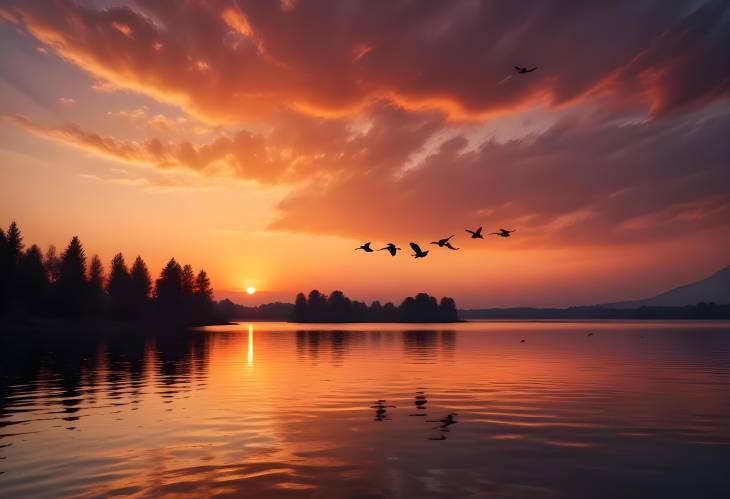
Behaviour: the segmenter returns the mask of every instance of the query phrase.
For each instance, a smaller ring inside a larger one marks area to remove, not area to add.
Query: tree
[[[327,301],[327,312],[325,315],[325,320],[336,322],[352,322],[352,302],[346,297],[342,291],[336,290],[331,293]]]
[[[156,280],[155,287],[155,295],[157,304],[160,310],[164,314],[173,314],[179,311],[181,307],[182,289],[182,267],[172,258],[166,265],[161,272],[160,277]]]
[[[52,284],[59,280],[60,272],[60,260],[57,255],[57,251],[55,246],[51,244],[48,248],[45,255],[44,260],[44,265],[48,274],[49,280]]]
[[[454,299],[449,297],[442,297],[439,306],[439,320],[443,322],[456,322],[458,319],[457,308]]]
[[[193,292],[195,308],[195,321],[203,321],[210,317],[212,312],[213,294],[210,281],[205,271],[201,270],[198,274],[195,280]]]
[[[309,317],[307,299],[304,294],[300,292],[296,296],[294,307],[291,317],[292,322],[309,322]]]
[[[131,280],[131,303],[134,314],[138,316],[143,314],[148,305],[150,297],[150,293],[152,288],[152,281],[147,266],[141,257],[137,256],[132,266],[130,274]]]
[[[3,301],[8,303],[20,301],[22,292],[19,273],[20,271],[19,267],[23,254],[23,245],[21,233],[15,221],[13,221],[4,235],[2,239],[2,262],[0,262],[0,276],[2,280],[0,284]]]
[[[308,302],[309,320],[312,322],[320,322],[325,320],[327,297],[315,289],[311,291],[308,296]]]
[[[378,300],[374,300],[371,304],[368,310],[367,318],[368,316],[368,321],[373,322],[383,322],[383,308],[381,304]]]
[[[207,304],[212,302],[213,296],[213,291],[211,287],[210,279],[208,278],[207,274],[203,269],[198,274],[195,280],[194,287],[194,295],[203,303]]]
[[[35,313],[41,311],[47,294],[48,283],[47,274],[43,264],[43,259],[41,251],[37,245],[32,245],[23,255],[21,259],[18,275],[21,294],[20,298],[26,310]]]
[[[110,308],[113,314],[118,317],[128,317],[131,311],[131,282],[128,269],[122,253],[117,253],[113,258],[110,265],[109,279],[107,285],[107,291],[109,298]]]
[[[195,281],[195,277],[194,272],[192,268],[189,264],[185,264],[182,269],[181,280],[181,290],[184,297],[192,296],[194,291]]]
[[[61,257],[59,269],[59,275],[57,284],[62,315],[80,315],[83,310],[84,301],[87,282],[86,279],[86,256],[82,245],[78,237],[74,236]]]
[[[104,287],[104,272],[102,263],[98,255],[93,255],[89,266],[88,287],[89,311],[94,314],[98,314],[103,311],[105,294]]]
[[[15,221],[12,221],[5,236],[6,256],[10,259],[11,263],[15,265],[19,264],[20,260],[23,255],[23,239],[20,231]]]

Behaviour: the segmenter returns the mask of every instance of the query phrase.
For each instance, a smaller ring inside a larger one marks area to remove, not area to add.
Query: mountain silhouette
[[[611,303],[599,305],[602,307],[618,309],[631,309],[646,306],[677,306],[694,305],[701,302],[709,303],[730,304],[730,265],[706,278],[699,281],[674,288],[651,298]]]

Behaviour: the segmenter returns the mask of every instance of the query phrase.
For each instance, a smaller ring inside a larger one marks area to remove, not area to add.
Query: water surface
[[[0,362],[0,497],[216,496],[245,497],[356,497],[643,498],[730,497],[730,323],[628,322],[483,322],[436,326],[370,325],[326,326],[261,323],[211,327],[196,331],[146,335],[117,333],[69,342],[68,337],[4,341]]]

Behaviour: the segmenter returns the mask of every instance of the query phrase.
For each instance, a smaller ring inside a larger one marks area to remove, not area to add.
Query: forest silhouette
[[[291,322],[337,323],[356,322],[404,322],[417,323],[458,322],[456,303],[452,298],[444,297],[438,302],[436,298],[422,292],[413,297],[407,297],[397,308],[393,303],[389,302],[382,305],[379,301],[375,301],[369,306],[362,302],[348,299],[341,291],[334,291],[328,296],[316,290],[312,290],[307,297],[301,292],[296,297],[294,307],[290,317]]]
[[[52,244],[44,254],[35,243],[26,249],[21,232],[16,223],[12,222],[6,231],[0,230],[0,313],[12,316],[36,316],[54,318],[103,318],[119,320],[138,320],[163,319],[167,322],[186,324],[209,323],[215,321],[213,294],[210,280],[203,269],[196,274],[190,265],[181,265],[172,257],[154,282],[143,259],[138,255],[129,268],[122,253],[117,253],[111,260],[107,276],[100,258],[94,254],[88,262],[85,249],[77,236],[73,237],[66,248],[59,255]]]

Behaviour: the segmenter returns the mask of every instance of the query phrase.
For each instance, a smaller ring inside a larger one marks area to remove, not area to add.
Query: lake
[[[730,498],[730,322],[475,322],[443,325],[364,324],[342,325],[259,323],[209,327],[175,334],[102,334],[72,341],[62,337],[6,341],[0,359],[0,497],[160,497],[164,496],[421,498],[466,497],[527,498]]]

